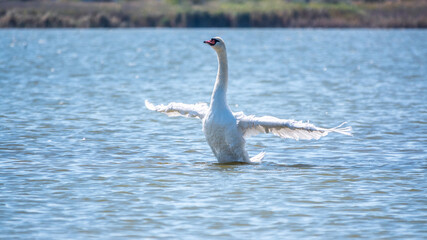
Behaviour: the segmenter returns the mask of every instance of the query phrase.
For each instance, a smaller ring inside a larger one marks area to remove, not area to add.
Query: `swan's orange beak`
[[[215,39],[211,39],[211,40],[204,41],[204,43],[211,45],[209,46],[214,46],[216,44],[216,40]]]

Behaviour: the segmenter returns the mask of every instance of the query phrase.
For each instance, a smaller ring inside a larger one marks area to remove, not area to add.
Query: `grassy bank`
[[[312,2],[306,3],[290,2],[278,0],[245,1],[239,4],[234,1],[207,1],[203,4],[191,4],[187,1],[182,4],[175,4],[171,1],[146,0],[142,1],[110,2],[50,1],[0,1],[0,27],[37,28],[55,27],[76,28],[105,27],[364,27],[387,28],[427,28],[427,0],[385,1],[373,3],[346,1],[339,3]]]

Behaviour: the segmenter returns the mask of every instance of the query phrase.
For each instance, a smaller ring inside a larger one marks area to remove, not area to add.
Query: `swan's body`
[[[146,107],[151,110],[165,113],[171,116],[180,116],[193,117],[201,119],[203,123],[203,129],[206,139],[214,154],[220,163],[237,162],[260,162],[264,156],[263,152],[250,159],[245,148],[245,137],[261,133],[272,133],[283,138],[304,139],[318,139],[323,136],[325,136],[330,132],[338,132],[346,135],[350,135],[351,127],[341,128],[341,126],[331,129],[319,128],[311,124],[293,120],[284,120],[269,116],[260,117],[246,116],[241,112],[233,113],[227,104],[226,98],[226,94],[228,82],[228,67],[226,49],[224,41],[220,37],[216,37],[204,42],[208,44],[216,51],[218,58],[218,72],[209,107],[206,103],[193,104],[171,103],[167,105],[154,105],[145,100]]]

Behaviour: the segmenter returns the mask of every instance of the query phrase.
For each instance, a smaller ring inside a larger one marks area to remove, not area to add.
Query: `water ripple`
[[[426,237],[426,183],[427,83],[423,77],[427,75],[425,30],[368,30],[178,29],[137,29],[127,30],[3,30],[0,39],[0,84],[0,214],[0,239],[210,239],[299,238],[422,239]],[[347,120],[354,130],[354,137],[328,136],[319,141],[292,141],[262,134],[247,140],[250,156],[266,150],[266,160],[260,164],[218,164],[204,139],[200,121],[192,119],[170,118],[147,111],[144,107],[144,100],[149,99],[156,103],[181,102],[208,102],[216,73],[215,53],[200,42],[214,35],[221,35],[228,43],[230,71],[229,101],[233,110],[254,114],[309,120],[317,125],[331,127]],[[8,47],[13,39],[14,47]]]

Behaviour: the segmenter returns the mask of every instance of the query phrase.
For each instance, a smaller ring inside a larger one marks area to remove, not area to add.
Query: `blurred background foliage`
[[[391,27],[404,28],[427,28],[427,0],[0,0],[0,27],[152,27],[364,27],[387,28]]]

